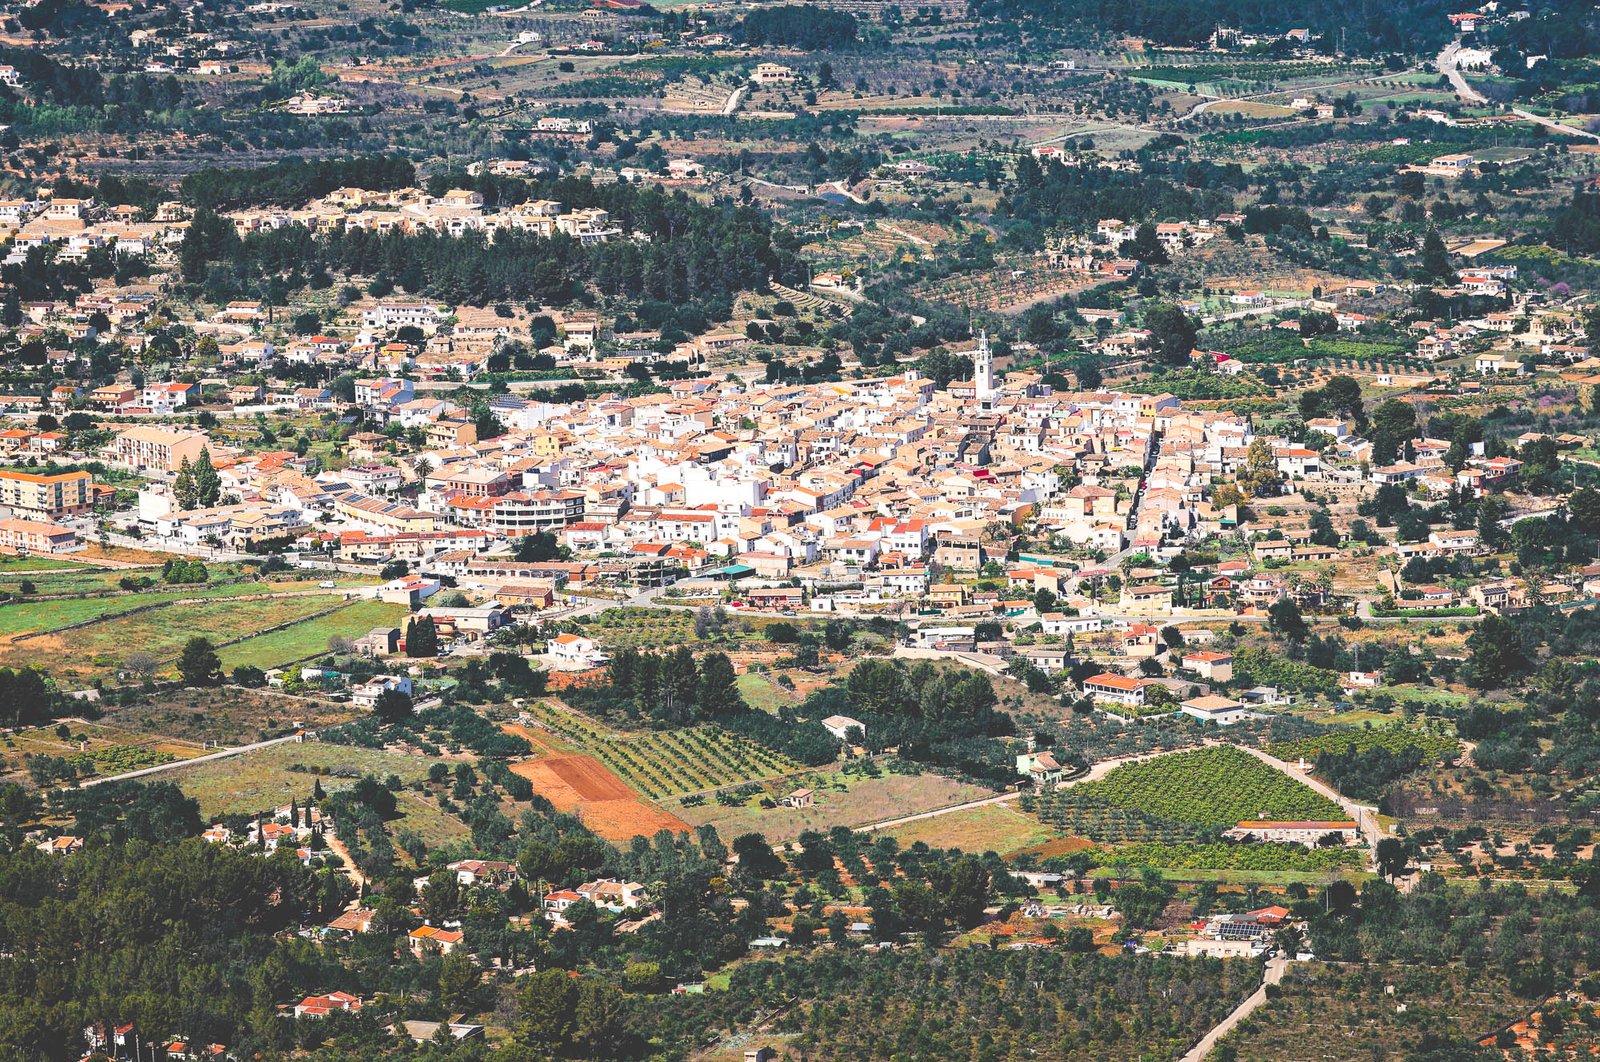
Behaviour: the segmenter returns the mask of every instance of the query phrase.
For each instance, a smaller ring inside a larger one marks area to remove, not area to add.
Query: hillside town
[[[600,1062],[803,1062],[814,1059],[1528,1062],[1600,1052],[1600,10],[1565,0],[1434,5],[1043,4],[1033,0],[652,4],[640,0],[174,3],[36,0],[0,7],[0,928],[0,1062]]]

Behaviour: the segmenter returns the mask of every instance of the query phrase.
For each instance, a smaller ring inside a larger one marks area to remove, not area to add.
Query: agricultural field
[[[1093,286],[1095,279],[1086,274],[1077,274],[1053,267],[1033,258],[1020,259],[986,270],[954,275],[914,288],[913,292],[917,297],[933,301],[943,301],[1003,313],[1018,311],[1041,301],[1050,300]]]
[[[14,602],[0,605],[0,639],[48,631],[103,617],[112,616],[144,605],[170,602],[183,596],[179,591],[135,595]]]
[[[114,593],[120,591],[119,582],[125,578],[137,579],[147,577],[160,584],[161,574],[158,568],[136,569],[110,569],[83,567],[44,571],[0,570],[0,590],[11,595],[43,596],[79,594]],[[24,589],[24,583],[32,586],[31,590]]]
[[[251,813],[283,804],[292,798],[304,800],[315,779],[320,779],[325,790],[334,791],[341,787],[341,779],[354,779],[366,773],[382,778],[395,774],[405,783],[425,780],[430,766],[438,760],[425,756],[331,744],[286,742],[235,756],[172,770],[158,777],[174,783],[200,802],[203,815],[212,817],[230,813]]]
[[[247,639],[218,651],[225,671],[245,665],[268,669],[318,656],[327,650],[330,639],[336,637],[355,638],[365,634],[375,627],[397,625],[407,612],[406,606],[379,601],[363,600],[350,603],[324,615],[317,616],[278,631]]]
[[[604,765],[591,756],[573,753],[541,756],[512,764],[511,771],[529,780],[537,794],[548,800],[560,811],[575,814],[595,833],[617,844],[624,844],[636,836],[652,836],[662,830],[685,833],[689,827],[682,819],[643,800]]]
[[[1324,820],[1345,817],[1338,805],[1240,749],[1223,746],[1190,750],[1116,768],[1102,780],[1086,782],[1065,790],[1040,792],[1033,800],[1035,812],[1046,823],[1062,831],[1108,842],[1153,840],[1168,843],[1191,838],[1204,829],[1227,828],[1247,819]]]
[[[899,841],[903,849],[921,841],[932,847],[980,853],[993,850],[1005,857],[1048,840],[1053,836],[1051,831],[1036,820],[1016,810],[1014,805],[992,804],[958,811],[889,828],[883,832]]]
[[[212,582],[205,585],[159,585],[140,592],[118,592],[117,581],[126,576],[139,577],[148,575],[159,579],[159,572],[125,569],[119,572],[91,570],[43,574],[30,579],[35,585],[34,597],[0,604],[0,637],[48,631],[149,606],[184,600],[235,598],[269,594],[313,593],[319,589],[317,580]],[[14,591],[22,577],[0,576],[0,588]],[[371,580],[341,579],[340,588],[367,585]],[[40,601],[36,598],[59,594],[96,594],[105,596],[63,597]]]
[[[1460,743],[1455,739],[1394,726],[1379,728],[1355,727],[1271,745],[1265,750],[1277,758],[1290,761],[1303,759],[1313,763],[1321,753],[1343,754],[1352,751],[1379,749],[1394,753],[1421,748],[1426,760],[1436,762],[1454,758],[1460,751]]]
[[[937,775],[880,773],[875,777],[840,767],[821,770],[787,780],[780,786],[750,786],[754,791],[732,806],[713,800],[676,810],[691,825],[713,824],[725,838],[749,832],[758,832],[774,843],[794,839],[807,830],[825,830],[838,825],[858,827],[887,819],[938,809],[995,795],[992,791]],[[800,787],[813,789],[815,805],[809,808],[761,807],[763,796],[769,800]]]
[[[1180,870],[1330,872],[1362,869],[1367,861],[1361,850],[1353,848],[1310,849],[1295,843],[1265,842],[1248,844],[1212,843],[1192,843],[1162,844],[1145,842],[1105,849],[1092,854],[1096,864],[1103,866],[1153,867]]]
[[[897,259],[927,257],[934,246],[958,235],[932,224],[907,221],[894,223],[871,221],[859,230],[838,232],[824,239],[807,244],[802,250],[825,264],[883,263]]]
[[[1325,1059],[1410,1057],[1425,1037],[1446,1038],[1490,1034],[1525,1015],[1530,1003],[1512,991],[1503,972],[1494,966],[1409,966],[1380,963],[1363,970],[1315,963],[1292,964],[1278,989],[1256,1013],[1226,1040],[1240,1059],[1273,1059],[1285,1062],[1318,1062]]]
[[[85,569],[85,565],[74,561],[55,557],[5,555],[0,557],[0,577],[9,578],[29,573],[71,571]]]
[[[776,711],[779,707],[799,703],[796,695],[778,685],[765,675],[753,672],[747,672],[736,677],[736,686],[748,705],[758,710],[771,713]]]
[[[694,613],[681,609],[618,609],[609,609],[582,619],[583,633],[599,642],[604,650],[611,651],[623,648],[649,648],[670,647],[696,641],[694,630]]]
[[[1219,103],[1207,108],[1206,113],[1217,115],[1235,114],[1250,119],[1279,119],[1292,117],[1297,113],[1289,107],[1270,103],[1246,100],[1238,100]]]
[[[19,780],[27,776],[27,763],[32,756],[44,756],[68,760],[79,778],[115,774],[200,755],[203,750],[195,743],[148,735],[100,724],[64,724],[68,732],[64,738],[55,726],[34,728],[7,735],[0,742],[0,778]]]
[[[539,726],[570,746],[595,756],[635,789],[654,800],[791,774],[802,768],[797,763],[762,746],[714,726],[702,726],[681,730],[622,735],[571,711],[540,702],[527,710]]]
[[[187,639],[202,634],[219,647],[274,626],[304,619],[344,603],[342,598],[333,594],[255,600],[247,603],[232,602],[223,597],[198,603],[173,606],[123,615],[113,615],[63,634],[41,633],[0,647],[0,662],[11,664],[50,660],[52,674],[62,682],[86,682],[113,676],[134,650],[154,658],[169,670]]]
[[[310,584],[241,583],[108,597],[29,602],[0,607],[0,663],[11,665],[49,660],[53,677],[68,683],[113,677],[130,655],[138,651],[169,667],[188,638],[199,633],[221,648],[271,627],[316,617],[319,613],[346,607],[344,597],[334,593],[301,592],[299,596],[262,598],[242,603],[231,598],[306,590]],[[320,635],[322,647],[331,633],[361,635],[382,620],[366,621],[379,610],[365,610],[353,614],[349,624],[329,624],[304,630],[301,639]],[[295,655],[279,656],[269,643],[263,658],[284,662]],[[75,624],[88,624],[68,631],[60,630]],[[286,641],[290,649],[305,642]]]
[[[415,791],[403,790],[395,794],[399,817],[393,825],[395,834],[405,831],[417,834],[431,849],[470,840],[471,830],[460,818],[440,808],[436,802]],[[325,781],[324,788],[329,788]]]

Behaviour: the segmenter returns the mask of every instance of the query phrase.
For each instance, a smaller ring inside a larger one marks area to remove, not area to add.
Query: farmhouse
[[[1357,838],[1358,826],[1354,821],[1345,820],[1323,821],[1289,821],[1251,820],[1241,822],[1235,827],[1226,832],[1225,836],[1236,839],[1298,843],[1311,848],[1328,835],[1335,834],[1345,843],[1353,842]]]
[[[848,735],[852,729],[859,731],[865,737],[865,726],[859,721],[843,715],[833,715],[822,720],[823,727],[839,741],[844,742],[848,740]]]
[[[1249,718],[1250,712],[1242,703],[1221,696],[1207,695],[1182,702],[1179,709],[1185,714],[1203,722],[1221,725],[1231,725]]]
[[[605,655],[599,652],[597,644],[593,639],[564,632],[547,642],[547,651],[555,667],[565,670],[586,670],[603,664],[606,659]]]

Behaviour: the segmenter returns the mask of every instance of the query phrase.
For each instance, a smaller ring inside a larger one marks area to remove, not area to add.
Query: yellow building
[[[111,445],[110,454],[117,463],[129,469],[163,474],[176,472],[186,458],[191,464],[197,461],[209,440],[203,431],[165,428],[156,426],[137,426],[128,429],[117,436]]]
[[[30,515],[53,517],[73,514],[89,509],[92,503],[92,476],[86,472],[70,472],[46,475],[0,470],[0,504]]]

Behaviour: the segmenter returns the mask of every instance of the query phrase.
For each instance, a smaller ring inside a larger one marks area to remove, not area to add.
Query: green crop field
[[[49,631],[94,619],[108,617],[152,605],[192,599],[224,599],[278,593],[304,592],[319,589],[315,580],[229,582],[201,585],[160,586],[138,593],[115,593],[108,596],[14,601],[0,605],[0,636]],[[74,572],[42,575],[34,580],[38,594],[102,592],[115,589],[115,583],[124,573],[109,577],[111,573]],[[370,584],[370,580],[342,580],[341,587]],[[0,587],[14,586],[22,580],[0,579]],[[326,602],[334,599],[331,593],[322,598]],[[265,602],[254,602],[244,607],[254,607]],[[137,577],[148,572],[132,572]],[[103,583],[110,577],[110,586]]]
[[[407,612],[406,606],[377,601],[356,601],[323,616],[318,616],[278,631],[245,640],[218,651],[225,670],[246,665],[266,669],[315,656],[327,650],[329,641],[333,637],[358,637],[379,626],[397,625]]]
[[[23,640],[0,644],[0,664],[44,664],[51,674],[64,681],[86,681],[113,675],[132,652],[140,652],[170,664],[190,637],[200,635],[219,645],[277,625],[304,619],[344,603],[344,598],[332,593],[239,602],[228,599],[240,590],[219,587],[204,600],[182,604],[169,604],[189,591],[132,595],[108,599],[65,600],[20,606],[32,618],[31,629],[45,632]],[[53,629],[92,618],[97,622],[63,633],[52,633]],[[140,605],[168,602],[167,607],[131,612]],[[0,608],[0,622],[13,607]],[[356,632],[365,633],[372,623]]]
[[[1115,866],[1121,864],[1137,867],[1154,867],[1166,869],[1331,872],[1364,867],[1365,857],[1360,849],[1345,847],[1312,849],[1296,843],[1263,842],[1247,844],[1215,843],[1182,843],[1174,844],[1142,843],[1094,851],[1092,858],[1098,866]]]
[[[0,573],[7,576],[31,572],[46,572],[80,570],[86,566],[69,560],[51,557],[28,557],[7,555],[0,557]]]
[[[1169,755],[1145,762],[1122,765],[1097,782],[1087,782],[1053,795],[1052,806],[1064,813],[1085,812],[1094,815],[1118,812],[1159,825],[1172,824],[1180,833],[1197,828],[1234,826],[1238,821],[1261,818],[1291,820],[1343,819],[1344,815],[1338,805],[1245,752],[1229,747],[1209,747]],[[1155,840],[1164,838],[1109,838],[1105,840]]]
[[[160,569],[124,569],[116,570],[85,568],[30,573],[22,571],[0,569],[0,590],[10,594],[21,594],[24,581],[33,585],[32,595],[52,595],[114,592],[119,590],[119,583],[122,579],[148,577],[160,583]]]

